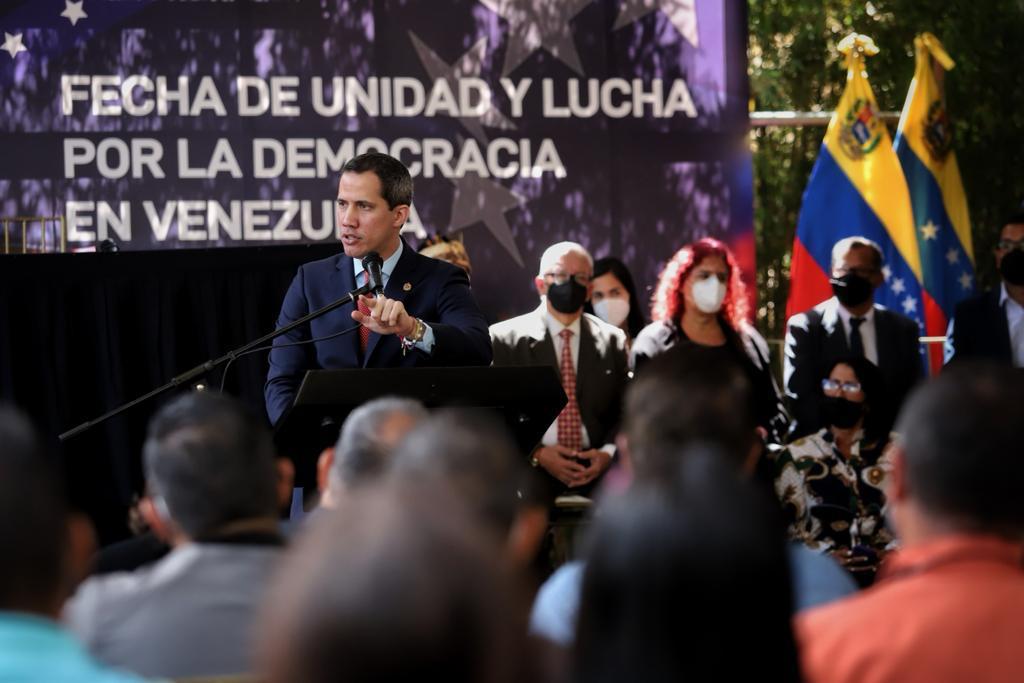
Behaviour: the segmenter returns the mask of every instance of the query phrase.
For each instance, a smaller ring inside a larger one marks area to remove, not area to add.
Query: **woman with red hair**
[[[673,347],[693,344],[720,349],[724,361],[738,363],[750,380],[758,425],[765,430],[768,441],[783,443],[788,427],[789,419],[770,368],[767,343],[748,321],[749,309],[747,295],[735,257],[724,243],[712,238],[703,238],[681,248],[666,265],[660,276],[652,302],[652,322],[639,333],[632,347],[631,364],[638,373],[646,360]]]

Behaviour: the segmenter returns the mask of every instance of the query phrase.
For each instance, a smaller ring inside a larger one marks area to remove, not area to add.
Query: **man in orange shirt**
[[[803,614],[796,622],[805,677],[811,683],[859,683],[968,681],[972,683],[1018,680],[1024,671],[1024,564],[1024,496],[1024,460],[1021,456],[1020,428],[1024,421],[1024,377],[989,365],[965,366],[949,370],[914,394],[903,412],[897,431],[903,435],[896,450],[888,499],[889,515],[904,546],[887,560],[874,587],[858,595]]]

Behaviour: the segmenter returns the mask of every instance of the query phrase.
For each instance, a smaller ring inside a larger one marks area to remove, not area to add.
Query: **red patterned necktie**
[[[361,325],[358,334],[359,334],[360,350],[364,357],[367,348],[370,334],[370,329],[364,325]],[[357,309],[366,316],[369,317],[371,313],[370,308],[363,302],[362,298],[358,299]],[[368,274],[364,269],[362,272],[362,285],[365,285],[368,279]]]
[[[562,345],[560,368],[563,388],[569,400],[557,419],[558,444],[574,451],[580,451],[582,447],[582,424],[576,397],[576,374],[573,366],[571,340],[574,331],[567,328],[561,331]]]

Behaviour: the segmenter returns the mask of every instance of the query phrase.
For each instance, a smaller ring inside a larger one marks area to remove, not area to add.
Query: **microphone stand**
[[[219,357],[211,359],[191,369],[172,378],[169,382],[109,411],[98,417],[87,421],[59,435],[58,439],[62,442],[80,434],[141,403],[172,389],[188,383],[226,362],[231,361],[249,351],[310,321],[349,303],[355,304],[359,296],[374,291],[373,283],[368,283],[343,297],[288,324],[226,353]]]

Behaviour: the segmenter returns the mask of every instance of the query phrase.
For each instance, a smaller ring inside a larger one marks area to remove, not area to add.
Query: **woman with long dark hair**
[[[749,309],[746,288],[742,281],[740,269],[730,249],[720,240],[704,238],[680,248],[661,272],[652,303],[652,323],[643,329],[634,342],[631,354],[631,364],[638,373],[646,360],[673,347],[689,344],[720,349],[722,356],[738,364],[745,372],[753,389],[754,409],[758,424],[769,442],[782,443],[789,426],[789,417],[771,371],[767,343],[748,321]]]
[[[640,332],[646,324],[632,275],[624,263],[616,257],[604,257],[594,261],[592,282],[593,288],[591,300],[587,305],[587,312],[592,312],[607,323],[618,327],[626,333],[628,342],[632,341]]]

